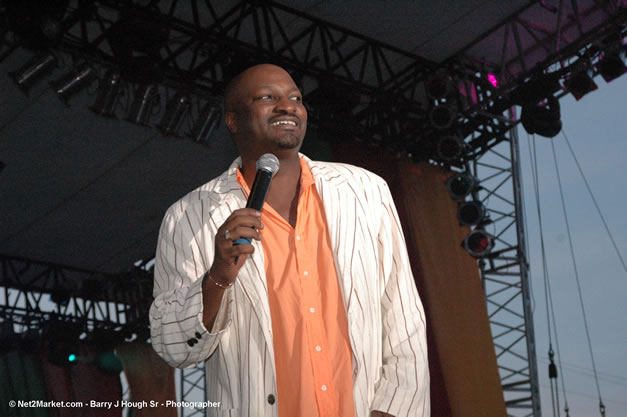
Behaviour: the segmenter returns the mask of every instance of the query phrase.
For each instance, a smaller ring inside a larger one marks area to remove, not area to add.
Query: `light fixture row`
[[[161,99],[160,86],[155,83],[132,83],[123,79],[117,69],[111,68],[107,70],[102,78],[99,77],[97,68],[84,61],[49,84],[64,104],[69,105],[71,98],[79,92],[89,87],[94,81],[98,80],[98,87],[95,100],[90,108],[94,113],[104,117],[115,118],[119,108],[120,98],[128,93],[132,98],[125,120],[143,126],[151,126],[153,118],[160,113]],[[184,120],[190,118],[192,106],[201,99],[185,91],[178,91],[168,99],[162,116],[156,127],[165,135],[180,137],[184,136],[198,142],[207,143],[221,120],[222,110],[220,103],[217,99],[209,99],[200,110],[190,129],[181,133]],[[10,73],[11,77],[23,93],[28,95],[32,87],[50,74],[58,65],[58,57],[47,51],[36,55],[18,70]]]

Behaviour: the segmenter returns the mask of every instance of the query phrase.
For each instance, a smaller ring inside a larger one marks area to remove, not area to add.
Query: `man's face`
[[[256,154],[284,150],[299,150],[306,132],[307,113],[302,101],[302,95],[290,75],[281,68],[270,65],[261,65],[253,68],[247,72],[239,82],[233,107],[227,114],[227,124],[234,134],[241,152],[245,150]]]

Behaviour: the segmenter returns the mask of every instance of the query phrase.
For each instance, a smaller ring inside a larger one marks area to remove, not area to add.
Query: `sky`
[[[554,351],[560,348],[563,379],[571,417],[601,416],[591,357],[587,342],[582,311],[560,196],[551,143],[555,148],[574,250],[581,291],[601,394],[608,417],[627,417],[627,278],[627,274],[605,229],[566,143],[564,133],[571,145],[623,258],[627,261],[627,182],[625,172],[627,165],[627,74],[608,84],[600,77],[594,78],[599,88],[577,101],[569,95],[560,99],[563,129],[554,139],[535,136],[542,224],[546,259],[557,333],[552,339]],[[519,132],[525,206],[534,310],[535,332],[543,416],[553,416],[548,374],[548,329],[540,234],[529,147],[533,140],[521,126]],[[560,383],[561,416],[565,416],[562,387]]]

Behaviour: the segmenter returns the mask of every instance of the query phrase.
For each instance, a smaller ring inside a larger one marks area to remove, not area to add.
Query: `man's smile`
[[[290,120],[280,120],[272,123],[271,124],[272,126],[287,125],[292,126],[296,126],[296,124],[294,121]]]

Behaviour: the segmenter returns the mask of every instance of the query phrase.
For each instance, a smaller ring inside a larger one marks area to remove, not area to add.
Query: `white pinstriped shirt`
[[[278,409],[276,401],[275,360],[272,338],[272,329],[261,243],[254,240],[255,250],[240,271],[233,287],[226,291],[211,333],[202,324],[202,275],[210,268],[214,254],[214,237],[217,229],[235,209],[245,207],[246,197],[236,178],[236,170],[242,161],[238,158],[224,174],[190,193],[169,208],[162,223],[157,249],[154,283],[154,301],[150,309],[151,337],[154,350],[172,366],[186,368],[205,360],[209,401],[220,402],[220,408],[207,408],[209,416],[277,416]],[[347,315],[352,357],[354,396],[357,417],[369,417],[371,410],[380,410],[398,417],[430,416],[429,384],[424,311],[413,280],[404,239],[394,204],[385,181],[364,169],[344,164],[311,161],[301,154],[310,167],[325,210],[336,268]]]

